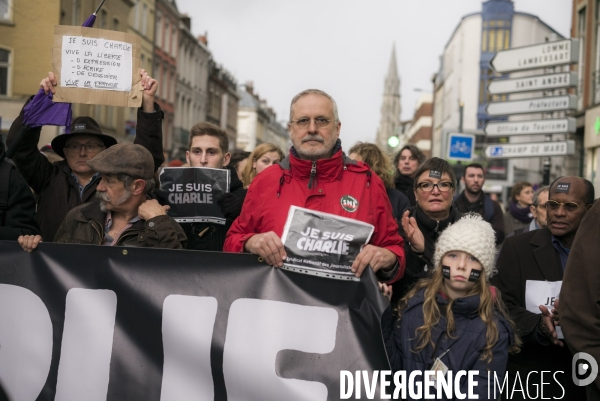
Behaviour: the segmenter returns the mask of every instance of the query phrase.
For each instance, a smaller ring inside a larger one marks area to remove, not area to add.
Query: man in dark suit
[[[558,297],[568,256],[580,222],[590,208],[594,198],[594,188],[590,181],[577,177],[562,177],[551,183],[547,205],[547,227],[507,238],[504,243],[496,265],[498,273],[491,281],[500,290],[523,343],[521,352],[510,356],[507,369],[509,375],[508,394],[509,399],[530,399],[540,397],[547,397],[565,400],[585,400],[585,388],[575,386],[571,378],[571,363],[572,355],[560,339],[549,309],[553,309],[554,299]],[[537,305],[543,305],[536,311]],[[542,309],[545,313],[539,314]]]

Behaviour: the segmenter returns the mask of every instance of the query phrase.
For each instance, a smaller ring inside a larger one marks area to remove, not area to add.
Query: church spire
[[[395,43],[392,48],[392,52],[387,75],[385,79],[383,101],[381,109],[381,118],[378,132],[377,133],[376,143],[384,150],[390,152],[393,150],[388,147],[388,139],[392,136],[397,135],[400,124],[401,105],[400,104],[400,79],[397,71]]]

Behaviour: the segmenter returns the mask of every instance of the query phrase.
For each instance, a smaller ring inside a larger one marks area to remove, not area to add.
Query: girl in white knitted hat
[[[447,378],[447,371],[472,370],[480,371],[474,389],[480,399],[489,399],[493,394],[493,388],[488,395],[488,383],[494,384],[494,371],[501,384],[504,379],[509,350],[517,352],[520,343],[499,292],[488,283],[493,271],[495,248],[495,235],[491,225],[475,214],[468,214],[443,231],[436,244],[434,256],[434,270],[431,277],[418,282],[397,305],[398,320],[394,320],[389,307],[382,319],[383,334],[391,366],[394,371],[403,370],[408,374],[412,371],[441,370]],[[468,394],[468,381],[465,375],[460,383],[462,394]],[[389,291],[385,285],[380,285],[383,292]],[[491,382],[487,382],[489,371]],[[423,384],[425,376],[420,376]],[[500,394],[496,388],[496,396]]]

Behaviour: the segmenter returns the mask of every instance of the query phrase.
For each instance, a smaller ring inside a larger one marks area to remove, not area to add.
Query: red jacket
[[[291,154],[278,165],[269,167],[254,178],[250,186],[240,215],[235,221],[228,232],[224,247],[225,252],[243,252],[245,242],[255,234],[273,231],[281,237],[288,214],[289,208],[293,205],[355,219],[372,224],[375,228],[369,244],[388,249],[397,256],[399,264],[398,274],[389,282],[395,281],[403,276],[405,265],[404,242],[398,233],[398,229],[383,182],[364,163],[344,158],[342,151],[338,150],[331,158],[316,161],[302,160]],[[352,213],[342,207],[341,200],[346,194],[358,201],[358,206]],[[316,166],[311,181],[311,171]]]

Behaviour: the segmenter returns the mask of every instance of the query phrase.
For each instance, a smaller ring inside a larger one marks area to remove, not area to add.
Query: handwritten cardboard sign
[[[58,82],[53,100],[59,102],[110,105],[114,106],[139,107],[142,101],[142,88],[139,75],[141,47],[141,41],[138,36],[122,32],[75,26],[55,26],[54,43],[52,54],[53,70]]]

